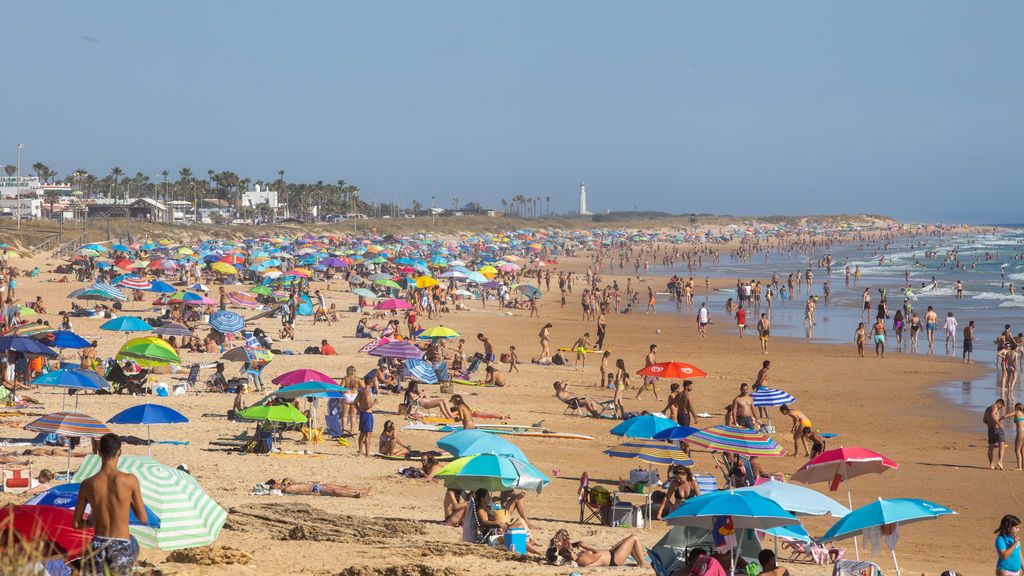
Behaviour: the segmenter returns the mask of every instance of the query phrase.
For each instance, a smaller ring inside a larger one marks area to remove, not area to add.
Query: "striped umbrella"
[[[149,290],[152,286],[151,282],[138,276],[129,276],[122,279],[117,284],[126,288],[137,290]]]
[[[751,394],[755,407],[772,407],[795,402],[795,397],[781,390],[764,387],[760,387]]]
[[[115,357],[116,360],[132,359],[141,365],[150,366],[172,364],[180,364],[180,357],[170,344],[156,336],[149,336],[130,340],[122,346]]]
[[[180,336],[185,337],[190,336],[194,333],[183,325],[175,323],[166,323],[153,330],[153,333],[164,336]]]
[[[213,328],[222,333],[227,334],[238,332],[244,329],[245,325],[245,319],[240,315],[235,312],[227,310],[219,310],[210,316],[209,325]]]
[[[357,352],[362,353],[368,353],[380,346],[387,343],[393,340],[389,338],[379,338],[377,339],[372,339],[359,349]]]
[[[102,282],[95,282],[89,289],[108,294],[112,299],[125,300],[128,298],[123,291],[108,283]]]
[[[138,478],[144,503],[162,519],[160,528],[129,526],[130,531],[144,547],[171,550],[209,545],[215,542],[227,516],[227,512],[205,493],[194,477],[185,472],[168,467],[151,458],[123,454],[118,461],[118,470],[133,474]],[[99,457],[90,454],[73,477],[73,482],[81,482],[97,473],[101,465]]]
[[[72,412],[59,412],[43,416],[25,425],[24,429],[38,432],[51,433],[72,437],[99,437],[112,431],[102,423],[88,415]]]
[[[260,305],[254,294],[242,291],[235,291],[227,293],[227,298],[233,303],[241,307],[250,308],[258,308]]]
[[[404,376],[414,379],[414,380],[428,384],[437,384],[439,380],[436,372],[433,367],[428,361],[416,358],[405,360],[403,371]]]
[[[688,436],[685,441],[690,445],[703,447],[711,451],[728,452],[748,456],[785,456],[785,450],[774,440],[767,435],[750,429],[719,425],[710,427]]]
[[[370,355],[389,358],[414,359],[422,359],[425,353],[414,345],[406,341],[399,340],[386,343],[373,349],[369,353]]]
[[[604,451],[606,455],[619,458],[638,458],[646,462],[670,465],[692,466],[694,462],[685,451],[670,445],[662,443],[624,443]]]

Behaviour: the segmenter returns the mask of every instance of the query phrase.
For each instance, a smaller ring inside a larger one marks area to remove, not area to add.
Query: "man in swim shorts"
[[[134,475],[120,472],[116,467],[121,453],[121,439],[115,434],[109,433],[101,437],[99,444],[101,468],[96,474],[82,482],[73,518],[74,528],[85,528],[84,514],[86,505],[91,507],[89,522],[92,526],[95,534],[85,555],[87,559],[82,574],[109,576],[127,576],[131,574],[139,551],[139,544],[129,531],[129,516],[132,511],[143,525],[148,521],[138,480]]]
[[[683,383],[682,390],[677,395],[675,399],[676,408],[675,409],[677,423],[683,426],[690,426],[697,421],[697,415],[693,406],[690,394],[692,390],[693,382],[686,379]]]
[[[882,318],[878,318],[872,328],[873,339],[875,344],[876,356],[879,357],[884,358],[886,331],[884,322]]]
[[[937,326],[937,315],[932,306],[928,306],[924,319],[925,323],[926,334],[928,341],[928,353],[931,354],[934,352],[934,339]]]
[[[368,457],[370,456],[370,441],[374,426],[374,417],[372,409],[377,400],[372,394],[370,386],[364,382],[360,387],[359,391],[356,397],[355,405],[358,413],[359,427],[359,432],[357,450],[357,454],[363,454]]]
[[[757,423],[754,414],[754,405],[752,397],[749,394],[749,387],[747,383],[741,383],[739,391],[739,395],[733,399],[731,412],[734,426],[754,430],[758,429]]]
[[[1004,400],[1000,398],[992,405],[987,408],[983,417],[983,423],[988,427],[988,457],[990,465],[990,469],[1003,469],[1002,463],[1005,445],[1005,434],[1000,421],[1011,418],[1014,412],[1003,413],[1006,405]]]

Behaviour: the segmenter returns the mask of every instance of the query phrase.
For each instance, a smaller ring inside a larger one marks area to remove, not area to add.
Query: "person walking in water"
[[[937,327],[937,315],[932,306],[928,306],[924,319],[925,323],[926,334],[928,342],[928,354],[934,354],[934,343],[935,331]]]
[[[121,438],[115,434],[109,433],[101,437],[99,443],[100,471],[82,482],[73,518],[74,528],[85,529],[84,513],[87,505],[91,507],[89,521],[94,531],[94,536],[85,555],[86,561],[83,573],[88,575],[127,576],[132,573],[139,550],[139,544],[129,531],[129,512],[133,512],[142,525],[146,524],[148,520],[138,479],[134,475],[121,472],[116,468],[121,454]]]
[[[957,321],[952,311],[948,312],[948,313],[944,323],[945,341],[946,355],[950,355],[951,353],[955,353],[956,336],[957,326]]]

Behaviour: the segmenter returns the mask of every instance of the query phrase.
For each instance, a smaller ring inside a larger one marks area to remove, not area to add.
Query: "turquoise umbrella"
[[[434,476],[443,480],[446,487],[451,489],[472,490],[483,488],[489,491],[501,491],[513,489],[520,489],[539,493],[551,481],[533,465],[508,455],[478,454],[459,458],[444,467]]]
[[[458,457],[480,454],[505,454],[526,462],[529,460],[517,445],[497,435],[477,430],[470,429],[457,431],[443,437],[436,442],[438,447]]]
[[[630,438],[636,438],[649,439],[661,431],[676,427],[677,425],[675,421],[659,414],[645,414],[628,419],[622,422],[611,429],[611,434]]]
[[[154,328],[142,319],[134,316],[122,316],[106,322],[99,327],[103,330],[127,332],[149,331]]]

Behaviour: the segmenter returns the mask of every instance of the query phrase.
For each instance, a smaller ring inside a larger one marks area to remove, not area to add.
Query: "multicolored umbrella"
[[[248,308],[258,308],[260,305],[254,294],[248,292],[238,291],[228,292],[227,296],[228,300],[241,307]]]
[[[833,486],[831,490],[836,490],[839,481],[867,474],[879,474],[899,468],[899,464],[892,460],[878,453],[868,449],[856,447],[842,447],[825,451],[806,463],[792,476],[793,480],[809,484],[821,482],[830,482]]]
[[[139,482],[144,502],[162,519],[160,529],[141,526],[130,526],[130,530],[143,547],[171,550],[209,545],[215,542],[227,517],[227,512],[205,493],[194,477],[183,471],[168,467],[151,458],[123,454],[118,461],[118,469],[123,472],[134,474]],[[73,482],[81,482],[97,473],[102,465],[99,457],[90,454],[73,477]]]
[[[459,337],[461,334],[454,330],[444,326],[440,325],[426,329],[420,332],[417,338],[422,339],[429,339],[442,338],[446,339]]]
[[[728,452],[746,456],[776,457],[785,455],[785,450],[774,440],[767,435],[750,429],[720,425],[710,427],[688,436],[685,441],[691,445],[705,448],[712,451]]]
[[[411,379],[428,384],[436,384],[440,381],[437,373],[431,363],[425,360],[412,358],[405,361],[403,367],[403,374]]]
[[[707,373],[700,369],[690,364],[682,362],[663,362],[649,365],[637,371],[638,375],[661,378],[672,379],[686,379],[706,377]]]
[[[109,428],[97,420],[87,415],[73,412],[58,412],[43,416],[25,425],[24,429],[38,432],[51,433],[63,436],[74,437],[99,437],[111,432]]]
[[[466,490],[486,489],[490,491],[498,491],[518,489],[540,493],[550,480],[531,464],[508,455],[486,454],[477,454],[459,458],[443,467],[434,477],[442,479],[446,488]]]
[[[118,281],[117,284],[126,288],[137,290],[149,290],[152,286],[151,282],[138,276],[130,275]]]
[[[624,443],[604,451],[606,455],[619,458],[638,458],[643,461],[651,463],[673,465],[692,466],[694,462],[685,451],[665,443]]]
[[[413,359],[422,359],[425,353],[414,345],[405,340],[396,340],[380,345],[369,352],[370,355],[388,358]]]
[[[330,384],[314,381],[310,381],[289,385],[271,393],[270,396],[291,399],[303,397],[316,397],[341,398],[348,388],[335,384]]]
[[[175,336],[186,337],[190,336],[194,333],[184,325],[171,322],[168,322],[158,327],[153,330],[154,333],[162,336]]]

